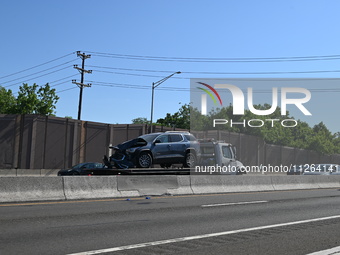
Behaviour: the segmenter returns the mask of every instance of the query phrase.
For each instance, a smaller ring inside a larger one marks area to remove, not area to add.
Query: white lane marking
[[[67,254],[70,255],[89,255],[106,253],[132,249],[166,244],[194,240],[219,236],[228,235],[244,232],[267,229],[272,228],[294,225],[319,221],[335,219],[340,218],[340,215],[331,216],[327,217],[313,219],[297,221],[293,222],[283,223],[271,225],[256,227],[236,230],[207,234],[178,238],[165,240],[150,242],[123,246],[104,249],[89,251],[77,253]]]
[[[252,204],[263,203],[267,203],[270,201],[251,201],[247,202],[235,202],[229,203],[213,204],[205,205],[201,205],[201,207],[213,207],[224,206],[237,205]]]
[[[336,247],[329,249],[316,252],[308,254],[306,255],[335,255],[340,254],[340,246],[339,246],[337,247]]]

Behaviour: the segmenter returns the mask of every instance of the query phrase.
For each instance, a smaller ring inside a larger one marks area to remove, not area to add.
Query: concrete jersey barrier
[[[121,197],[119,190],[118,192],[117,178],[116,176],[112,176],[109,178],[103,176],[92,178],[94,177],[82,176],[72,176],[68,177],[63,177],[65,200],[80,199],[105,198],[117,197]]]
[[[306,176],[300,175],[298,176],[283,176],[286,178],[277,178],[277,176],[273,176],[271,177],[274,190],[282,190],[301,189],[315,189],[319,188],[319,182],[323,179],[319,177],[325,177],[323,176]]]
[[[138,196],[149,195],[160,195],[169,194],[167,189],[175,189],[179,187],[177,176],[175,175],[151,175],[147,176],[117,176],[118,184],[118,189],[121,193],[121,195],[126,196]]]
[[[260,191],[270,191],[274,190],[272,185],[270,176],[250,176],[252,177],[244,176],[237,176],[233,175],[227,176],[212,175],[212,176],[198,176],[193,175],[191,178],[191,187],[194,194],[217,193],[243,192]]]
[[[166,175],[164,176],[83,176],[55,177],[0,177],[0,202],[44,201],[82,199],[109,198],[136,197],[150,195],[175,195],[221,193],[244,192],[252,192],[305,189],[334,188],[340,188],[340,175],[332,176],[215,176],[201,176],[190,175],[184,176]]]
[[[63,183],[63,179],[60,177],[0,177],[0,202],[7,202],[30,201],[58,200],[65,200]]]

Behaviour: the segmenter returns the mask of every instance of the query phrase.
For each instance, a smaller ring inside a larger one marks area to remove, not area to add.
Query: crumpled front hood
[[[117,145],[112,148],[116,148],[115,147],[122,151],[126,151],[124,150],[135,147],[141,147],[147,145],[147,143],[144,139],[140,138],[136,138]]]

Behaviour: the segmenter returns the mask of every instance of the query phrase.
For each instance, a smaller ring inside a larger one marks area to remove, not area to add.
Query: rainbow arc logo
[[[201,114],[206,115],[207,115],[207,100],[206,95],[209,95],[215,105],[218,105],[216,98],[218,99],[220,105],[222,106],[222,101],[220,96],[218,92],[211,86],[205,83],[201,82],[197,82],[197,83],[202,85],[206,87],[207,88],[198,87],[196,88],[205,92],[207,94],[202,94],[201,97]]]
[[[211,86],[205,83],[201,82],[196,82],[198,83],[208,88],[208,89],[200,87],[196,87],[199,89],[203,91],[210,96],[210,97],[213,101],[216,106],[218,104],[216,98],[217,98],[221,106],[222,106],[222,101],[220,96],[216,90]]]
[[[204,86],[206,88],[198,87],[196,88],[199,89],[205,92],[206,94],[202,94],[201,97],[201,114],[206,115],[207,115],[207,95],[210,97],[216,106],[218,105],[218,103],[222,106],[222,100],[219,94],[216,90],[216,89],[209,85],[205,83],[201,82],[196,82],[199,84]],[[217,103],[216,97],[218,100],[218,101]]]

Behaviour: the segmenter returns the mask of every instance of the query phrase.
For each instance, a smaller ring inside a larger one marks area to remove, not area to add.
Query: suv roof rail
[[[198,141],[203,143],[206,142],[221,143],[228,143],[224,141],[226,140],[216,140],[213,138],[204,138],[202,139],[197,139]],[[228,144],[230,144],[229,142]]]
[[[187,131],[167,131],[164,133],[190,133]]]

